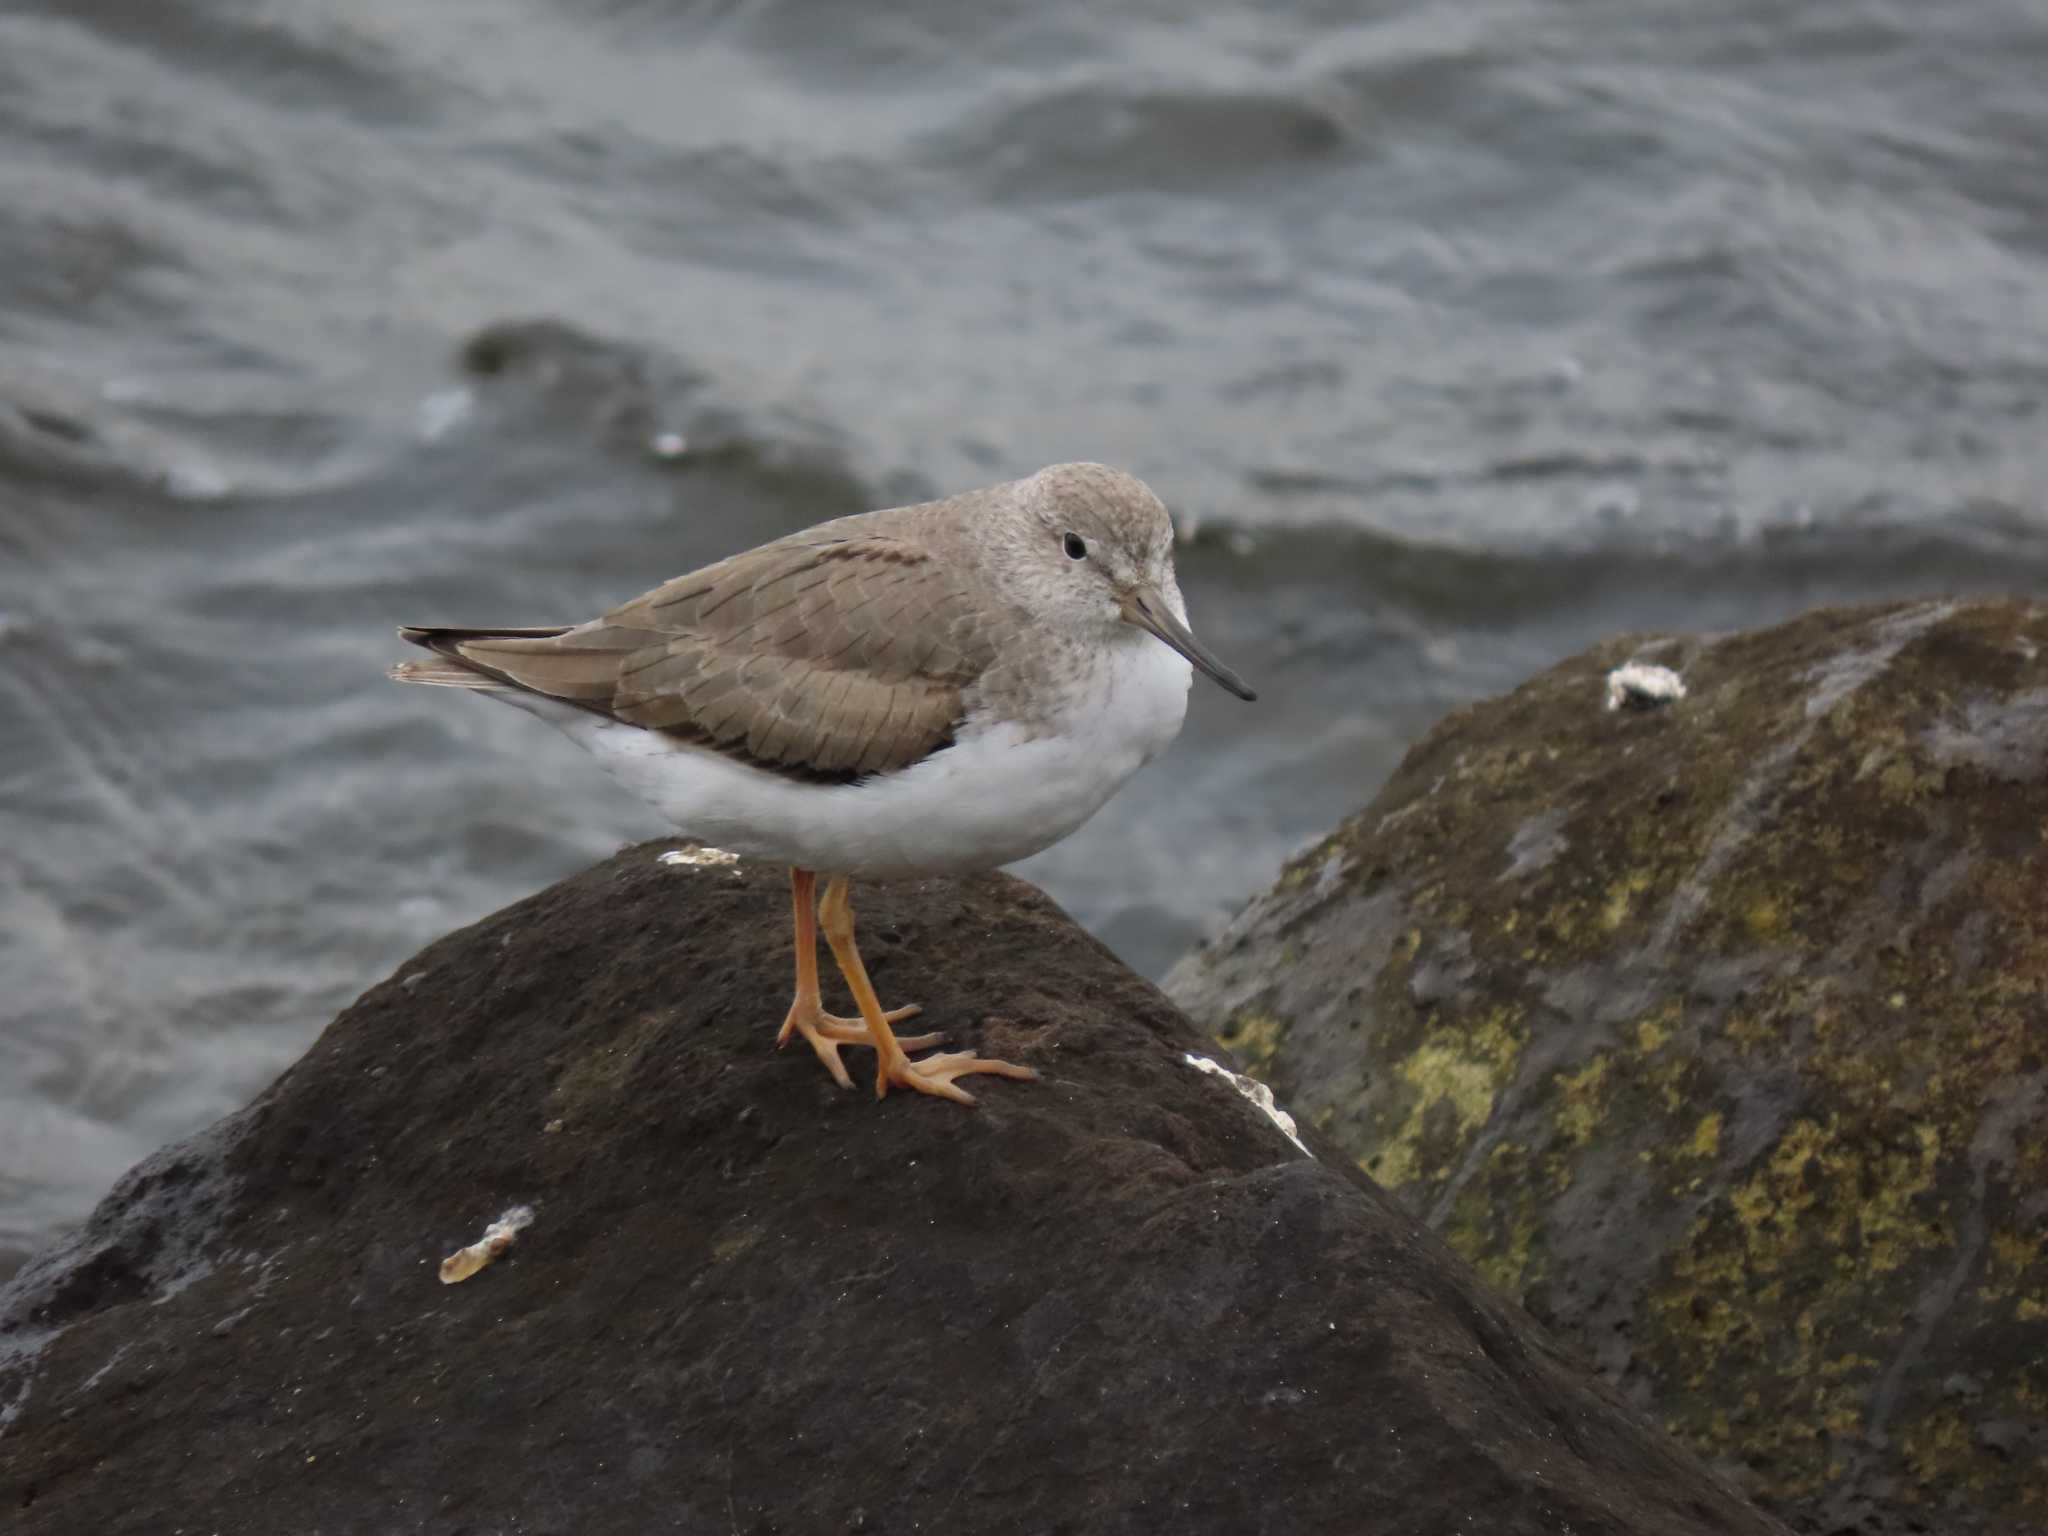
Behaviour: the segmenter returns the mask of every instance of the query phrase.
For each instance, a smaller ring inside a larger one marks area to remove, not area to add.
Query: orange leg
[[[1031,1068],[977,1057],[972,1051],[943,1053],[912,1063],[905,1051],[923,1047],[917,1040],[897,1040],[889,1026],[896,1015],[883,1013],[855,944],[849,878],[843,875],[831,876],[818,913],[828,942],[865,1021],[867,1033],[878,1051],[877,1098],[884,1096],[891,1082],[971,1106],[976,1100],[954,1084],[955,1077],[986,1072],[1027,1082],[1038,1076]]]
[[[796,995],[775,1042],[780,1049],[794,1033],[801,1033],[842,1089],[853,1086],[839,1055],[844,1045],[874,1045],[874,1037],[861,1019],[847,1019],[826,1013],[822,1006],[816,954],[816,917],[812,900],[816,877],[812,871],[791,868],[791,881],[795,923]],[[894,1046],[919,1049],[940,1043],[945,1037],[937,1032],[898,1042],[888,1031],[888,1025],[916,1015],[921,1009],[914,1004],[883,1014],[883,1032]]]

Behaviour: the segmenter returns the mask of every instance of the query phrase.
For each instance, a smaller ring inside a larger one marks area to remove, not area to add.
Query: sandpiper
[[[877,1050],[877,1097],[894,1084],[972,1105],[956,1078],[981,1073],[1030,1081],[1032,1069],[962,1051],[911,1059],[941,1036],[898,1037],[891,1028],[919,1007],[882,1008],[855,945],[850,880],[971,872],[1012,863],[1067,837],[1180,731],[1194,665],[1243,700],[1256,695],[1190,633],[1172,559],[1173,526],[1161,501],[1136,477],[1098,464],[1058,464],[1025,478],[940,500],[835,519],[676,578],[586,624],[535,628],[404,627],[399,634],[438,655],[391,668],[398,681],[467,689],[524,709],[563,730],[689,837],[743,856],[791,866],[797,990],[776,1044],[801,1033],[842,1088],[852,1085],[839,1051],[850,1044]],[[823,1011],[815,953],[819,923],[860,1012],[854,1020]]]

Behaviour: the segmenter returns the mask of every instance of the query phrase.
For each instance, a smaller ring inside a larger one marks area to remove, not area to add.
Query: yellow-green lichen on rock
[[[1236,1054],[1247,1070],[1255,1075],[1262,1074],[1278,1051],[1285,1032],[1284,1023],[1269,1012],[1246,1011],[1230,1021],[1228,1027],[1218,1032],[1215,1037],[1219,1045]]]
[[[1380,1182],[1399,1187],[1426,1175],[1435,1180],[1447,1176],[1449,1150],[1464,1146],[1491,1115],[1497,1092],[1512,1074],[1519,1055],[1520,1038],[1512,1014],[1498,1012],[1459,1031],[1430,1028],[1419,1043],[1393,1064],[1393,1071],[1407,1089],[1397,1123],[1359,1163]]]
[[[1199,1021],[1287,1020],[1243,1040],[1284,1103],[1332,1135],[1501,1288],[1519,1295],[1684,1436],[1787,1515],[1818,1528],[1856,1530],[1887,1508],[1966,1536],[2048,1517],[2048,944],[2048,610],[2017,600],[1822,610],[1776,628],[1722,637],[1622,637],[1443,721],[1415,747],[1377,798],[1249,907],[1219,943],[1181,963],[1167,987]],[[1681,670],[1687,698],[1642,712],[1604,709],[1604,673],[1635,658]]]

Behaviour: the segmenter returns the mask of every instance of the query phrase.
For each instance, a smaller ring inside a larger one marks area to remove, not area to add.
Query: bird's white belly
[[[1090,687],[1070,700],[1053,730],[1033,733],[999,719],[969,719],[954,745],[905,770],[845,785],[808,784],[747,767],[719,754],[576,709],[535,710],[579,741],[622,783],[655,805],[685,835],[747,857],[869,878],[951,873],[991,868],[1025,858],[1074,832],[1135,771],[1172,741],[1183,721],[1191,670],[1184,659],[1151,637],[1132,634],[1139,644],[1115,646]],[[529,707],[530,696],[496,696]]]

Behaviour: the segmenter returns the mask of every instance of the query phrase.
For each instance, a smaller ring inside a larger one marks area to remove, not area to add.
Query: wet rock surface
[[[1184,1063],[1203,1042],[1175,1010],[1027,885],[1002,877],[861,891],[863,945],[885,1000],[915,998],[962,1043],[1038,1066],[1040,1084],[980,1083],[980,1108],[836,1090],[808,1054],[768,1049],[789,989],[787,889],[781,871],[665,864],[646,844],[432,945],[340,1016],[302,1060],[247,1110],[131,1172],[80,1233],[28,1266],[0,1296],[0,1500],[10,1531],[991,1531],[1760,1532],[1774,1528],[1597,1380],[1312,1132],[1308,1157],[1227,1081]],[[436,1266],[517,1203],[535,1214],[504,1256],[460,1284],[440,1284]]]
[[[1291,865],[1215,944],[1181,962],[1166,990],[1503,1290],[1552,1323],[1669,1428],[1802,1528],[1837,1533],[1999,1533],[2048,1530],[2048,729],[2048,609],[1997,600],[1818,611],[1776,628],[1717,637],[1622,637],[1564,663],[1508,695],[1452,714],[1416,746],[1376,801]],[[1636,660],[1682,673],[1686,697],[1646,709],[1604,708],[1608,670]]]

